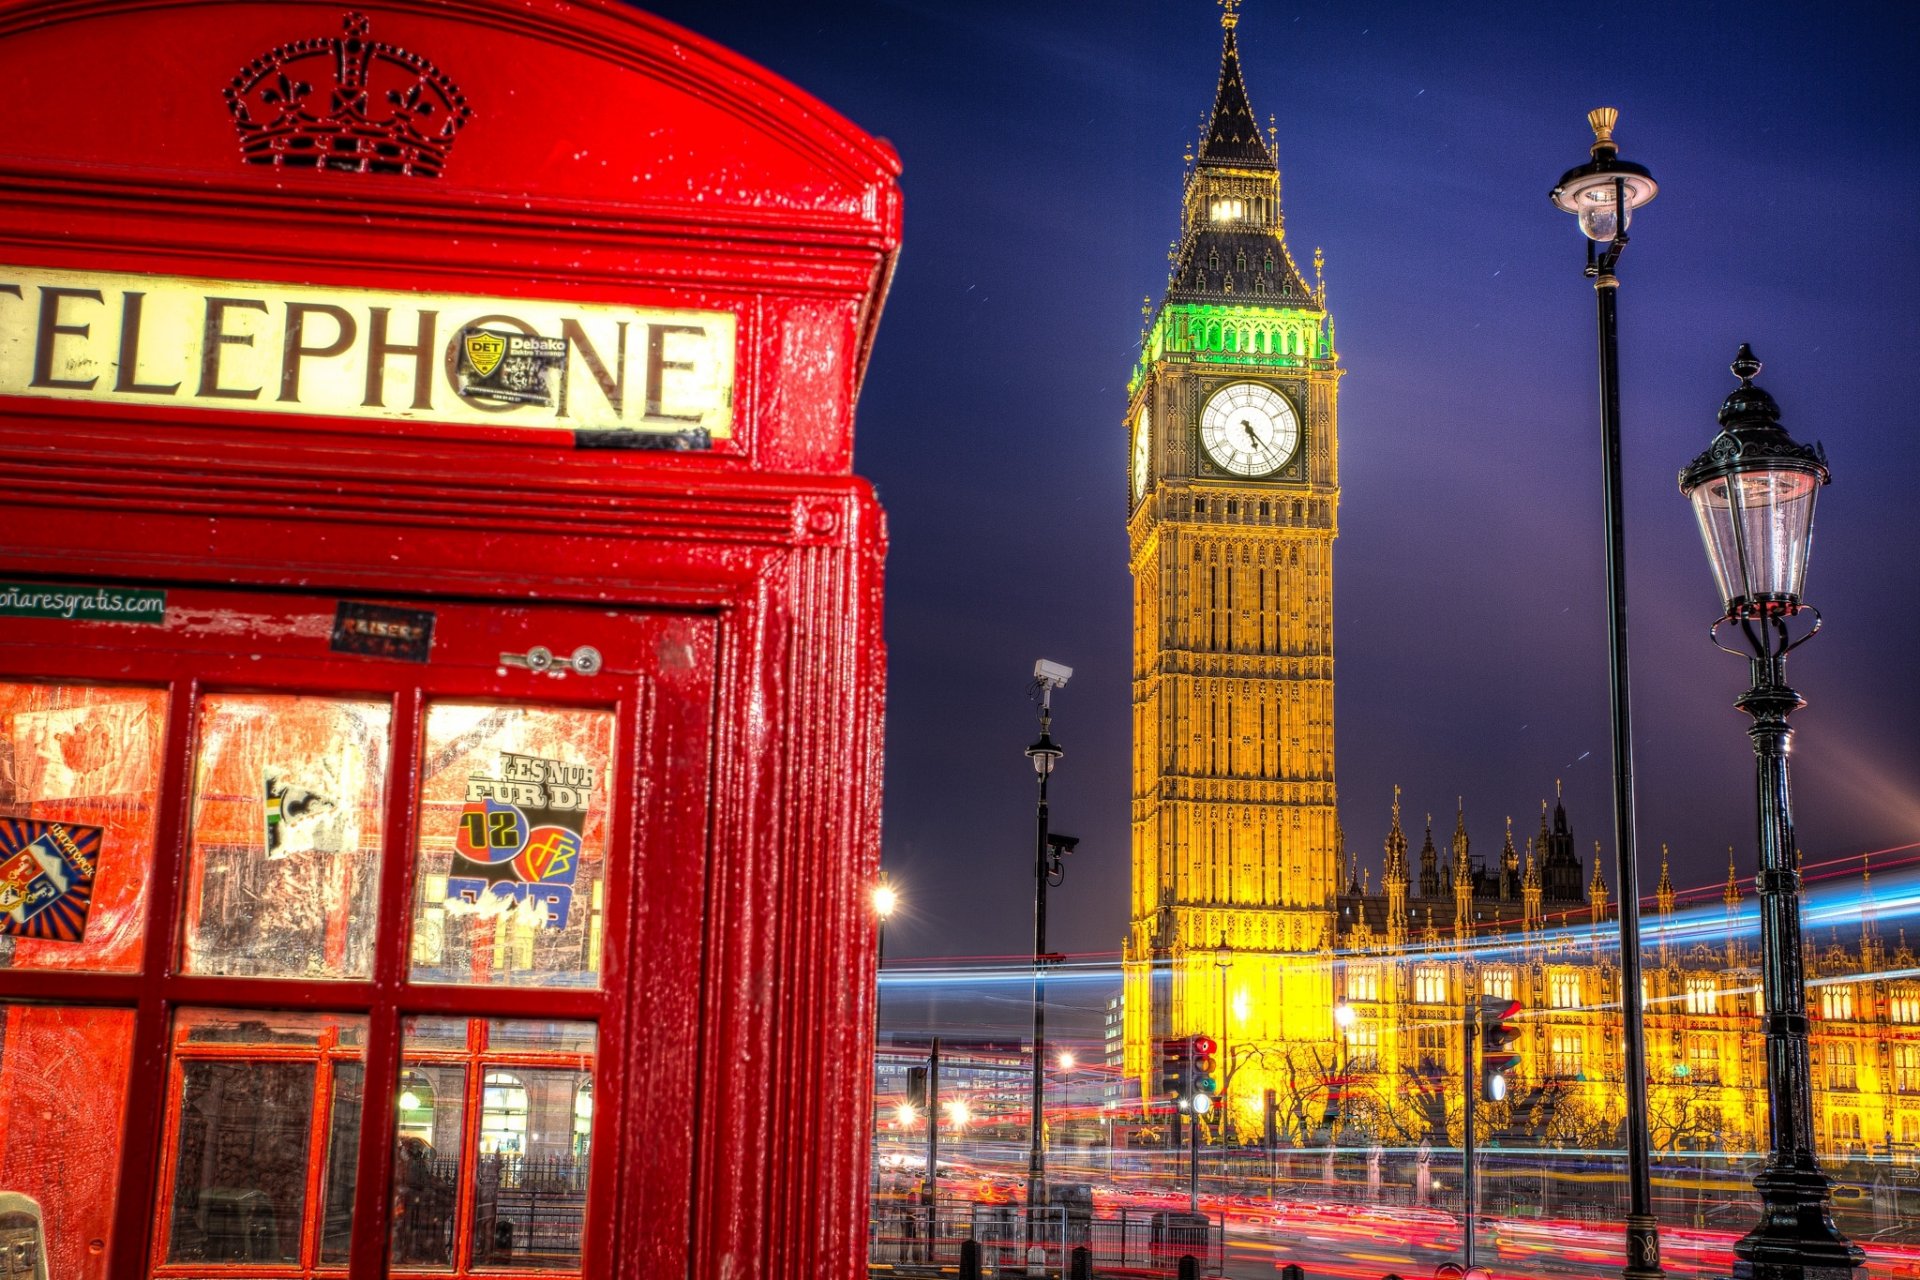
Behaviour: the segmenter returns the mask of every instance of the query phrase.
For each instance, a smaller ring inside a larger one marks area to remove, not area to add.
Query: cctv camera
[[[1034,680],[1055,688],[1064,687],[1073,674],[1072,668],[1045,659],[1036,660],[1034,670]]]

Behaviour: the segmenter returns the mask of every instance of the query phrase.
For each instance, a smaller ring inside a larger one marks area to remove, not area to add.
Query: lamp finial
[[[1742,343],[1734,361],[1730,367],[1732,373],[1741,380],[1742,388],[1752,387],[1753,379],[1761,372],[1762,364],[1753,353],[1750,344]]]
[[[1599,107],[1590,111],[1586,117],[1594,133],[1597,143],[1612,144],[1612,129],[1617,121],[1619,113],[1615,107]]]

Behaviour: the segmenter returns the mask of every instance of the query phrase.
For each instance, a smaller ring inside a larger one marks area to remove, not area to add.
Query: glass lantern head
[[[1618,114],[1614,108],[1596,108],[1588,117],[1596,137],[1589,163],[1566,172],[1549,194],[1557,208],[1576,216],[1583,233],[1598,243],[1611,241],[1629,226],[1635,209],[1652,201],[1659,188],[1646,167],[1620,160],[1611,133]]]
[[[1728,397],[1718,416],[1723,428],[1711,445],[1680,474],[1680,488],[1692,505],[1727,618],[1746,618],[1791,615],[1801,608],[1817,494],[1830,477],[1822,448],[1797,444],[1779,424],[1779,409],[1769,394],[1751,382],[1762,366],[1745,344],[1732,367],[1742,385]]]

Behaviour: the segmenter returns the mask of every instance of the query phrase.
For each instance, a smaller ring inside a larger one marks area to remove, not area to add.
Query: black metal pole
[[[1190,1117],[1189,1208],[1191,1214],[1198,1214],[1199,1157],[1201,1134],[1201,1126],[1198,1114]]]
[[[936,1233],[937,1205],[938,1156],[940,1037],[933,1036],[930,1045],[927,1099],[927,1115],[929,1127],[926,1174],[923,1187],[923,1202],[926,1209],[927,1223],[925,1235],[928,1261],[932,1260]]]
[[[1755,748],[1760,869],[1758,878],[1765,1011],[1766,1077],[1771,1134],[1769,1157],[1754,1184],[1763,1201],[1762,1221],[1735,1245],[1734,1275],[1742,1280],[1847,1280],[1863,1262],[1863,1250],[1846,1240],[1832,1221],[1828,1186],[1813,1151],[1811,1080],[1799,898],[1800,876],[1796,865],[1788,761],[1792,732],[1786,717],[1805,703],[1784,681],[1785,624],[1763,619],[1745,625],[1756,654],[1751,660],[1752,688],[1735,703],[1754,720],[1748,732]]]
[[[1033,1208],[1047,1203],[1045,1153],[1042,1138],[1044,1102],[1046,916],[1049,869],[1049,812],[1047,794],[1053,758],[1038,757],[1038,796],[1036,808],[1035,881],[1032,1077],[1030,1107],[1030,1146],[1026,1199],[1030,1231]],[[1044,690],[1041,712],[1041,741],[1050,740],[1050,688]]]
[[[1617,278],[1612,268],[1626,240],[1623,227],[1606,251],[1589,265],[1595,281],[1599,346],[1599,383],[1602,430],[1614,798],[1614,839],[1619,897],[1620,985],[1622,1000],[1629,1201],[1626,1231],[1625,1280],[1658,1280],[1662,1275],[1657,1224],[1652,1212],[1645,1042],[1642,1012],[1637,855],[1628,657],[1617,323]],[[1624,201],[1624,192],[1616,189],[1616,201]]]
[[[1462,1171],[1464,1269],[1471,1271],[1474,1266],[1475,1227],[1475,1113],[1478,1093],[1474,1067],[1474,1044],[1478,1029],[1473,1000],[1469,994],[1463,1025],[1463,1074],[1464,1096]]]

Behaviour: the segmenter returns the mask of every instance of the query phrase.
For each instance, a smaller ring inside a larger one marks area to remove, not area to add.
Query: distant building
[[[1445,849],[1435,847],[1430,820],[1412,861],[1396,789],[1378,886],[1347,855],[1336,815],[1333,722],[1332,550],[1338,510],[1337,395],[1341,369],[1317,250],[1310,283],[1290,252],[1274,138],[1261,130],[1248,99],[1236,44],[1237,0],[1228,0],[1216,100],[1189,162],[1166,294],[1149,312],[1126,415],[1131,476],[1128,530],[1134,590],[1133,868],[1121,1022],[1122,1074],[1152,1103],[1155,1041],[1203,1032],[1221,1040],[1227,1111],[1238,1137],[1261,1135],[1271,1092],[1277,1128],[1295,1142],[1458,1140],[1463,1012],[1483,994],[1519,1000],[1524,1031],[1514,1094],[1488,1111],[1493,1133],[1566,1146],[1617,1146],[1622,1103],[1615,918],[1597,865],[1585,867],[1563,805],[1542,803],[1539,832],[1516,846],[1511,824],[1492,859],[1473,856],[1462,806]],[[1764,1145],[1766,1114],[1757,957],[1732,922],[1742,896],[1732,868],[1724,893],[1729,927],[1647,956],[1645,994],[1652,1136],[1656,1149],[1754,1149]],[[1857,937],[1808,948],[1816,1124],[1823,1154],[1889,1152],[1910,1161],[1920,1141],[1920,984],[1904,935],[1889,955],[1869,912]],[[1677,897],[1664,867],[1657,896],[1661,921],[1673,920]],[[1355,1014],[1343,1032],[1333,1016],[1342,1002]]]

